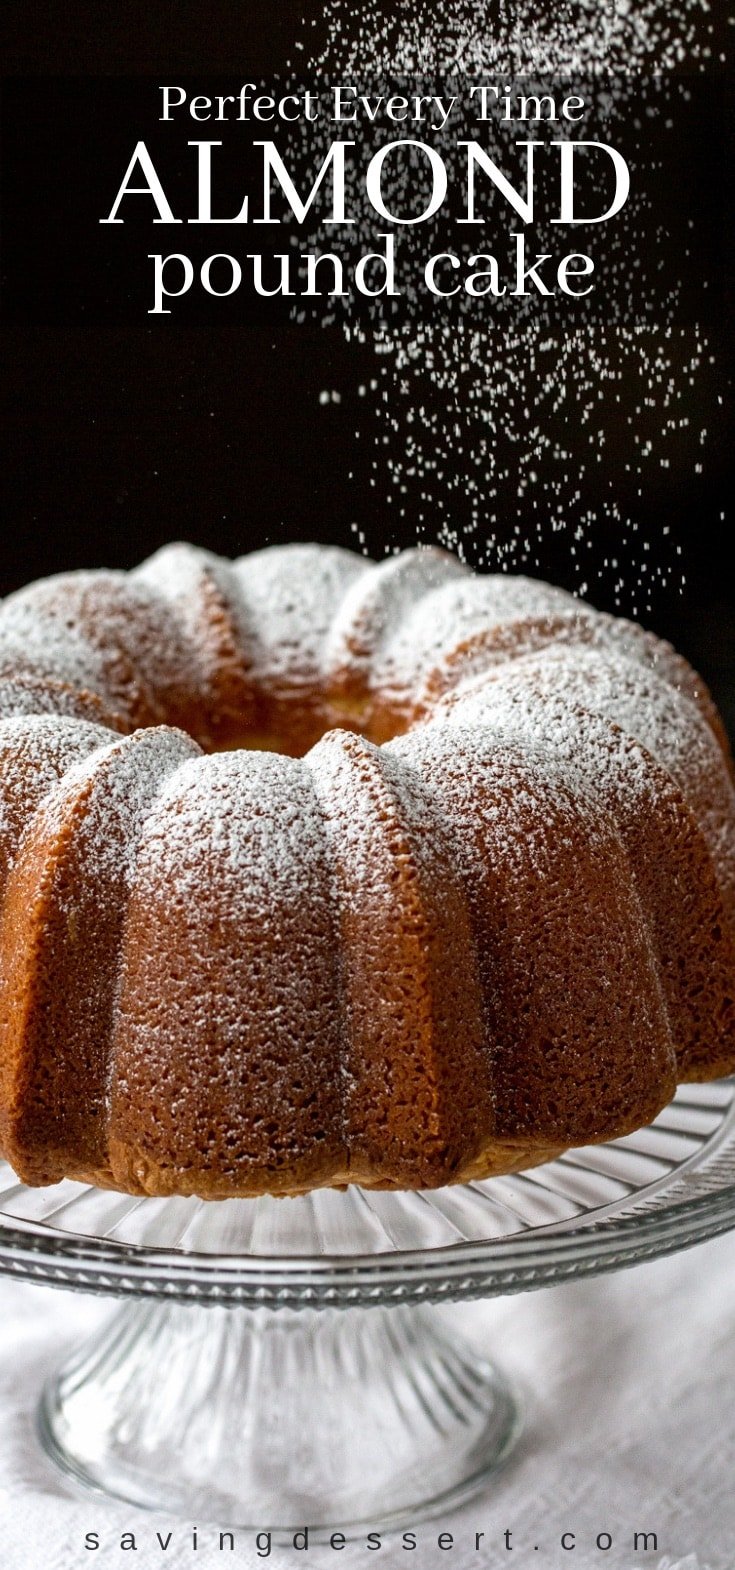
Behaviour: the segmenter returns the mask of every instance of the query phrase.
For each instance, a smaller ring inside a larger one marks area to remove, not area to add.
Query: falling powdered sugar
[[[507,312],[494,324],[468,312],[447,312],[439,299],[418,319],[358,320],[349,306],[334,313],[348,340],[375,353],[375,373],[353,390],[372,443],[368,482],[389,552],[413,533],[420,543],[442,543],[478,568],[544,571],[544,544],[563,541],[568,585],[576,594],[604,593],[611,606],[635,617],[651,610],[656,596],[687,586],[681,547],[672,532],[664,504],[655,537],[643,521],[643,498],[654,487],[664,495],[677,469],[701,477],[713,419],[701,410],[723,403],[717,388],[725,379],[707,329],[682,311],[675,285],[656,302],[656,317],[632,315],[630,302],[612,306],[607,317],[550,323],[543,312]],[[452,0],[444,7],[401,3],[385,9],[378,0],[332,0],[326,9],[326,34],[315,51],[306,34],[293,68],[328,82],[485,77],[499,81],[520,77],[651,82],[683,73],[693,78],[720,68],[725,57],[719,39],[722,24],[705,0],[617,0],[613,5],[581,0],[540,12],[537,5],[491,0]],[[627,248],[616,259],[620,277],[637,264]],[[363,528],[354,524],[358,545],[366,544]],[[325,404],[350,393],[327,394]],[[655,111],[644,103],[641,118]]]

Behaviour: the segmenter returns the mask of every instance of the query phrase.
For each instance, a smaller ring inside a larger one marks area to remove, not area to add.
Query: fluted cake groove
[[[171,545],[129,573],[94,570],[41,579],[0,605],[0,1153],[29,1185],[74,1178],[136,1194],[220,1197],[301,1193],[320,1186],[426,1189],[538,1164],[572,1146],[618,1137],[655,1118],[680,1081],[715,1078],[735,1070],[735,792],[730,754],[720,718],[702,680],[670,646],[631,622],[605,615],[556,588],[524,577],[476,575],[446,552],[419,547],[375,563],[334,546],[276,545],[229,562],[189,545]]]

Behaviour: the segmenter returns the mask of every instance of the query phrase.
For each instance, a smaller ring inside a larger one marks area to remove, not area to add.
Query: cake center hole
[[[234,717],[231,723],[223,721],[209,740],[201,743],[210,753],[240,750],[273,752],[292,757],[302,757],[329,731],[336,728],[353,732],[378,745],[404,733],[408,726],[406,718],[366,704],[359,713],[355,706],[342,710],[337,705],[331,706],[328,714],[311,710],[306,700],[300,703],[285,704],[276,711],[260,716],[249,726],[238,725]]]

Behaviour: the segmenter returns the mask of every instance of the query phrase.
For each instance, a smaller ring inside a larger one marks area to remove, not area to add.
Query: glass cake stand
[[[496,1364],[463,1343],[438,1305],[540,1287],[637,1263],[701,1242],[735,1225],[735,1080],[683,1088],[652,1126],[608,1145],[586,1147],[522,1174],[424,1193],[321,1192],[304,1198],[254,1201],[139,1200],[67,1182],[43,1191],[25,1188],[0,1164],[0,1269],[20,1279],[127,1299],[108,1324],[66,1362],[44,1392],[39,1421],[42,1442],[55,1461],[76,1480],[134,1503],[195,1519],[273,1531],[275,1539],[308,1525],[313,1537],[414,1522],[469,1497],[508,1456],[519,1430],[519,1406]]]

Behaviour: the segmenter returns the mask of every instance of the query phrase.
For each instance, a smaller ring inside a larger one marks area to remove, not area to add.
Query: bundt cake
[[[78,571],[38,582],[9,597],[0,608],[0,1151],[25,1183],[46,1185],[67,1176],[137,1194],[219,1197],[295,1193],[330,1184],[420,1189],[537,1164],[569,1146],[616,1137],[654,1118],[681,1080],[711,1078],[735,1070],[735,789],[723,726],[702,681],[666,642],[542,583],[514,576],[479,576],[437,549],[408,550],[377,565],[340,548],[288,544],[229,561],[186,545],[170,545],[132,572]]]

